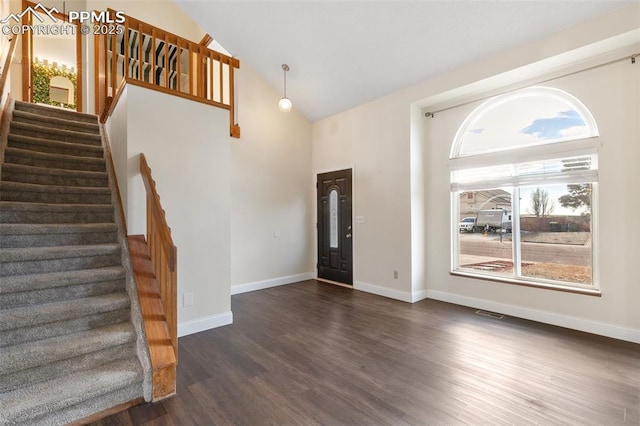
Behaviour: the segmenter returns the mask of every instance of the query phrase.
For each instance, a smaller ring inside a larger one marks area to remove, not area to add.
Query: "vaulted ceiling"
[[[212,1],[176,0],[177,4],[234,56],[255,69],[278,90],[282,92],[283,76],[281,64],[286,63],[291,67],[287,77],[287,94],[294,104],[309,120],[314,121],[337,113],[498,52],[510,49],[632,3],[638,0],[572,0],[540,1],[534,0],[488,1],[482,0],[442,1],[312,1]]]

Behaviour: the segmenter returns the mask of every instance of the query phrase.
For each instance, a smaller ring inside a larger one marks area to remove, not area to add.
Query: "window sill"
[[[495,282],[522,286],[527,287],[531,287],[564,292],[599,297],[603,296],[601,290],[593,288],[588,288],[574,287],[537,282],[520,280],[513,278],[500,277],[496,276],[491,276],[461,271],[450,271],[450,275],[459,276]]]

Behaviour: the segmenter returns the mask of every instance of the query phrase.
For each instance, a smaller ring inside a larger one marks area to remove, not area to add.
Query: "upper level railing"
[[[177,322],[177,249],[173,242],[170,229],[167,224],[164,211],[160,203],[160,198],[156,190],[155,182],[151,176],[151,172],[144,154],[140,153],[140,172],[146,189],[147,219],[147,241],[163,307],[164,312],[176,359],[178,355]]]
[[[126,15],[124,22],[113,27],[112,33],[94,37],[95,42],[96,74],[96,111],[104,121],[117,97],[119,89],[125,84],[133,84],[215,106],[230,111],[230,134],[234,137],[240,137],[240,129],[235,120],[234,70],[240,67],[238,60]],[[115,14],[114,10],[109,9],[109,13]]]

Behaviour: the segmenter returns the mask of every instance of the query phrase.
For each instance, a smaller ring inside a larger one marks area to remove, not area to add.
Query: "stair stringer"
[[[153,375],[148,346],[148,341],[143,322],[143,316],[141,310],[131,258],[127,240],[126,224],[124,218],[124,213],[117,181],[117,177],[113,163],[111,151],[107,133],[103,123],[99,123],[101,138],[101,143],[105,151],[106,167],[108,178],[108,184],[111,191],[112,203],[114,207],[114,220],[117,226],[117,240],[121,248],[122,265],[126,273],[126,290],[130,300],[131,321],[134,327],[136,334],[136,350],[144,372],[143,387],[143,392],[144,400],[148,402],[152,401],[153,397]]]

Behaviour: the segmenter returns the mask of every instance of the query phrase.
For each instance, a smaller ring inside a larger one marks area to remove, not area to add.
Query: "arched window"
[[[597,151],[594,143],[598,135],[597,125],[589,110],[578,100],[564,91],[547,87],[532,87],[492,98],[475,109],[461,125],[452,144],[450,159],[453,215],[453,272],[462,274],[554,288],[574,288],[592,290],[596,287],[593,271],[593,219],[597,172]]]
[[[548,144],[598,136],[598,131],[596,123],[588,109],[578,100],[564,91],[547,87],[533,87],[493,98],[482,104],[471,113],[459,129],[452,147],[451,158],[457,158],[467,156]]]

